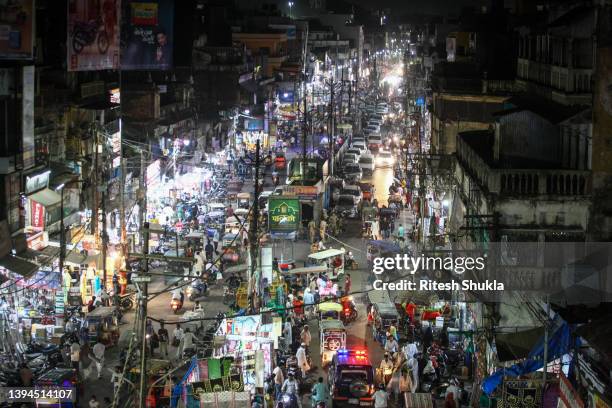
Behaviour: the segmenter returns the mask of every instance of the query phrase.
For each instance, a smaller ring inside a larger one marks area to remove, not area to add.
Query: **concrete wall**
[[[540,116],[528,111],[523,111],[505,115],[499,119],[500,133],[501,140],[500,151],[503,156],[512,157],[517,157],[536,160],[540,161],[544,160],[555,163],[560,163],[561,159],[560,150],[560,145],[559,128],[555,125]]]

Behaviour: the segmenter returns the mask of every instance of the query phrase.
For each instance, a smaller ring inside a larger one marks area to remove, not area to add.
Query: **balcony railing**
[[[458,163],[467,170],[482,188],[490,193],[506,196],[584,196],[590,194],[590,172],[582,170],[540,169],[494,169],[464,141],[458,136],[457,141],[457,153]]]

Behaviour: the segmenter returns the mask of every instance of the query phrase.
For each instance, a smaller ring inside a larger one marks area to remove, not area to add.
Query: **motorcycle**
[[[176,298],[175,298],[171,300],[171,309],[172,309],[174,314],[178,314],[182,308],[183,306],[183,304],[180,299]]]
[[[75,54],[80,54],[86,46],[92,45],[95,41],[97,44],[98,52],[101,54],[105,54],[108,50],[110,43],[108,34],[104,26],[102,19],[98,17],[98,19],[87,21],[79,21],[75,22],[72,34],[72,48]]]
[[[349,300],[343,303],[343,309],[341,315],[341,319],[343,324],[347,325],[352,322],[356,320],[358,316],[358,312],[356,309],[354,301],[350,296]]]
[[[187,289],[187,295],[190,301],[194,301],[199,298],[207,295],[208,293],[208,288],[206,284],[202,282],[198,282],[194,281]]]
[[[297,396],[294,394],[290,394],[284,393],[280,398],[280,399],[276,406],[278,408],[295,408],[299,407],[298,402]]]

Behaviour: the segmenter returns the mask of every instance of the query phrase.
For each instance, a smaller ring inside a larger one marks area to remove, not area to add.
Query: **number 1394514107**
[[[66,387],[2,387],[0,390],[0,402],[35,402],[43,400],[47,400],[74,401],[76,398],[76,393],[74,388]]]

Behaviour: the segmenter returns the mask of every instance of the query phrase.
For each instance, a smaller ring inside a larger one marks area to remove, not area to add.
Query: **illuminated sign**
[[[299,199],[295,198],[270,198],[268,202],[268,224],[270,232],[294,232],[298,230],[301,216]]]

